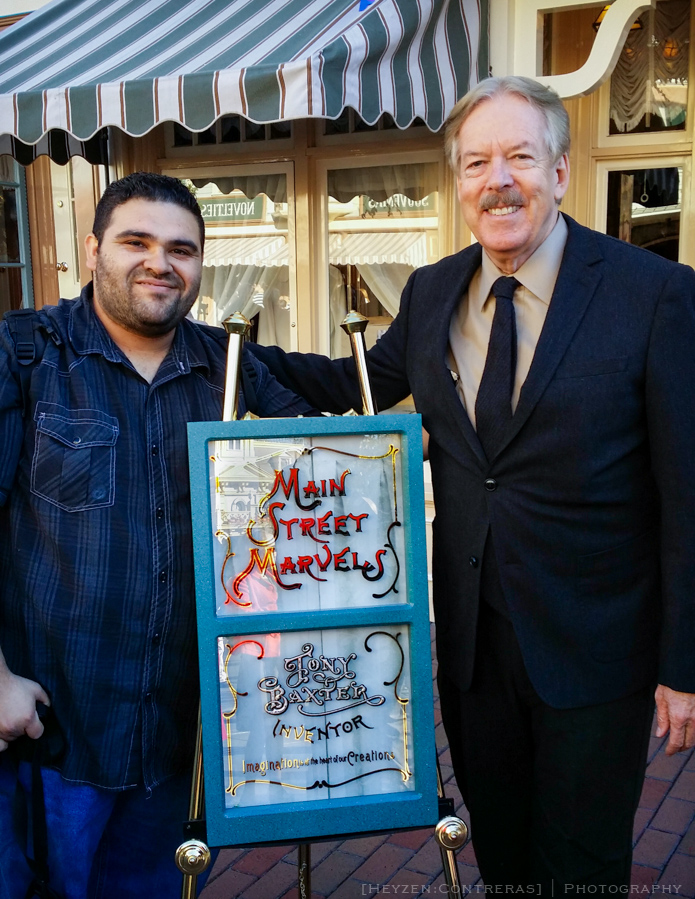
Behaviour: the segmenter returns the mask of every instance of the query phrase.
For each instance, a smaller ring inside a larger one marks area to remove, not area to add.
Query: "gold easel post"
[[[456,895],[460,894],[460,884],[455,851],[464,845],[468,837],[468,832],[465,822],[456,816],[447,815],[438,822],[435,828],[435,836],[440,848],[445,879],[450,891]],[[353,355],[357,369],[363,407],[363,415],[376,415],[376,408],[372,395],[366,363],[366,357],[364,333],[368,324],[368,319],[355,311],[351,311],[341,323],[341,327],[350,337]],[[438,795],[440,800],[446,800],[437,757],[437,777]]]
[[[243,341],[251,327],[249,320],[239,312],[235,312],[222,323],[229,336],[225,386],[222,421],[232,421],[237,419]]]
[[[230,421],[237,419],[243,341],[251,326],[250,322],[238,311],[224,321],[223,325],[229,336],[222,421]],[[177,848],[175,859],[180,871],[184,874],[182,892],[182,899],[195,899],[196,893],[197,877],[207,869],[211,859],[209,847],[202,841],[194,839],[185,842]],[[189,820],[193,822],[202,819],[204,811],[204,786],[201,718],[199,709],[197,736],[189,808]]]
[[[368,318],[355,311],[350,311],[341,324],[341,327],[350,337],[352,351],[357,370],[364,415],[374,415],[378,413],[373,400],[366,363],[366,354],[364,333],[368,324]]]

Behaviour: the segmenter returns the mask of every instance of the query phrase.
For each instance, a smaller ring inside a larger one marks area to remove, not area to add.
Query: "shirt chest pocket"
[[[97,410],[85,409],[68,409],[59,405],[41,402],[37,404],[34,417],[36,424],[36,437],[31,472],[31,492],[68,512],[84,511],[112,505],[115,498],[115,478],[116,444],[119,428],[117,419]]]

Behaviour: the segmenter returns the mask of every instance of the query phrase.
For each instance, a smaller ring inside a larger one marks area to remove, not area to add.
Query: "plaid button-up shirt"
[[[227,343],[225,332],[185,320],[179,325],[170,351],[151,385],[144,381],[109,336],[92,309],[90,285],[79,298],[41,311],[53,334],[32,374],[29,405],[24,418],[13,343],[5,322],[0,325],[0,555],[0,643],[11,671],[39,682],[47,691],[68,747],[60,768],[66,779],[117,790],[139,783],[152,787],[190,762],[195,736],[198,696],[195,611],[186,422],[221,418]],[[277,383],[264,366],[253,360],[259,414],[265,417],[311,414],[311,407]]]

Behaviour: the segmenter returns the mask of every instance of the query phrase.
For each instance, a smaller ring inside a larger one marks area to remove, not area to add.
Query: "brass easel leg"
[[[201,841],[193,839],[185,842],[178,847],[176,854],[176,863],[183,874],[182,899],[195,899],[198,875],[205,871],[210,862],[211,854],[207,845]],[[189,821],[202,819],[204,804],[204,790],[201,718],[199,709],[197,735],[189,807]]]
[[[298,845],[298,891],[299,899],[310,899],[311,893],[311,844],[307,843]]]
[[[439,821],[435,829],[435,836],[439,845],[445,879],[450,893],[454,895],[460,895],[460,883],[455,850],[461,848],[465,843],[468,837],[468,831],[465,823],[459,818],[455,816],[446,816]],[[436,761],[438,796],[441,800],[445,798],[438,757]]]

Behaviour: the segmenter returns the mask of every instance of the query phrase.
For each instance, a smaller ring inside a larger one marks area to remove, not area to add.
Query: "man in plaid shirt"
[[[0,898],[22,899],[32,878],[22,845],[11,839],[16,785],[27,781],[26,756],[44,730],[37,710],[49,707],[64,747],[43,769],[51,886],[66,898],[168,896],[181,888],[173,854],[182,837],[198,706],[194,595],[186,421],[220,419],[225,376],[227,334],[186,318],[199,290],[204,244],[203,219],[194,196],[176,178],[140,173],[109,185],[97,209],[93,232],[87,239],[87,258],[94,280],[78,298],[37,312],[47,340],[41,359],[33,369],[27,398],[23,401],[15,348],[6,322],[0,330],[0,646],[0,751],[0,784]],[[255,387],[258,414],[268,417],[313,413],[308,404],[278,384],[262,364],[248,356],[243,363]]]

